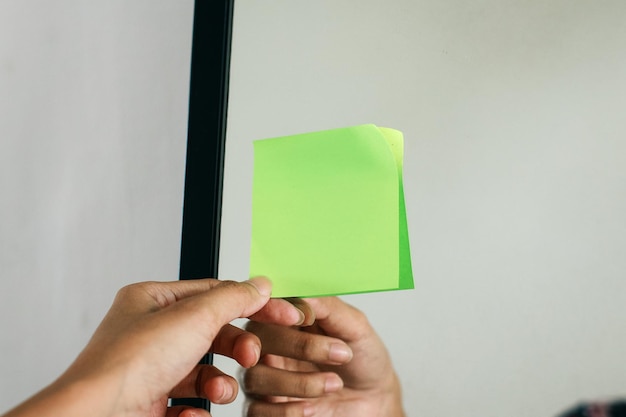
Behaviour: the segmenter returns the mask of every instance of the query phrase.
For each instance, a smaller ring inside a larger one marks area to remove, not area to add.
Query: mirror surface
[[[235,11],[220,274],[224,277],[241,277],[247,273],[252,163],[251,140],[365,123],[397,128],[405,134],[404,180],[416,290],[344,297],[366,312],[388,344],[404,386],[408,415],[552,416],[580,400],[617,396],[624,391],[623,353],[626,349],[623,298],[626,288],[626,215],[625,124],[621,109],[626,108],[626,34],[624,2],[462,1],[308,1],[276,0],[260,2],[238,0]]]

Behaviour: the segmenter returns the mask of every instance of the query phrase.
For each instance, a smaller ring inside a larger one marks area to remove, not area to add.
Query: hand
[[[40,393],[8,413],[4,417],[49,416],[94,416],[197,417],[210,415],[207,411],[180,406],[167,408],[168,397],[204,397],[215,403],[230,403],[236,397],[238,389],[236,380],[212,366],[197,364],[208,351],[231,357],[246,368],[258,363],[261,348],[259,338],[227,323],[237,318],[251,316],[260,321],[282,322],[287,325],[305,322],[305,314],[283,300],[269,300],[272,284],[262,277],[241,283],[220,281],[210,279],[170,282],[149,282],[130,285],[120,290],[110,310],[81,354],[60,378]]]
[[[245,328],[259,337],[262,343],[262,356],[259,364],[245,371],[243,382],[243,388],[249,398],[248,417],[297,417],[334,417],[353,416],[400,417],[405,415],[402,406],[400,385],[385,346],[373,329],[363,313],[337,298],[307,299],[316,316],[315,322],[311,327],[297,328],[251,322]]]

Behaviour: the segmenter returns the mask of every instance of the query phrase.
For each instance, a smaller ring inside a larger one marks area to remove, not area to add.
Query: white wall
[[[192,11],[193,1],[42,1],[3,0],[0,4],[0,357],[0,413],[48,383],[70,363],[92,333],[109,306],[117,289],[131,281],[177,279],[178,271],[185,152]]]
[[[222,278],[242,279],[247,275],[252,139],[369,122],[401,129],[406,136],[405,185],[416,285],[413,291],[345,297],[366,311],[387,341],[404,385],[409,415],[549,416],[581,399],[619,395],[626,392],[623,358],[626,347],[624,296],[626,292],[626,168],[623,164],[626,98],[625,5],[620,1],[423,1],[236,0],[221,270]],[[0,293],[0,410],[8,407],[48,382],[68,364],[92,332],[118,287],[133,280],[176,278],[180,229],[192,2],[147,1],[91,3],[3,1],[0,16],[0,261],[3,287]],[[216,416],[239,416],[240,402],[233,406],[215,406]]]

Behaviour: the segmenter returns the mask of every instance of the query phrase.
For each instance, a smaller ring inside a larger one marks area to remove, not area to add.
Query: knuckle
[[[352,313],[350,319],[353,324],[353,330],[358,338],[364,337],[371,333],[371,324],[368,319],[366,314],[360,310],[352,306]]]
[[[299,396],[306,398],[314,397],[319,395],[323,393],[323,386],[318,379],[311,376],[307,376],[298,380],[295,387],[297,392]]]
[[[218,289],[229,291],[236,290],[240,290],[240,283],[230,280],[226,280],[222,281],[218,281],[220,282],[213,288],[215,289],[220,288]]]
[[[253,367],[244,371],[241,377],[241,387],[243,391],[246,395],[254,393],[259,379],[256,373],[257,367]]]
[[[362,325],[365,324],[369,324],[369,322],[365,313],[360,310],[355,308],[354,311],[354,320],[358,323]]]
[[[218,285],[220,286],[224,286],[228,287],[237,286],[239,283],[235,281],[231,280],[220,280]]]
[[[253,286],[245,283],[229,280],[225,280],[220,282],[215,288],[219,288],[221,290],[227,291],[231,291],[239,297],[239,296],[247,298],[251,297],[253,293]]]
[[[263,326],[259,323],[251,320],[245,324],[244,329],[249,332],[256,334],[260,329]]]
[[[118,290],[118,295],[120,294],[124,296],[127,295],[133,295],[139,293],[143,293],[148,292],[154,287],[159,284],[154,281],[145,281],[143,282],[137,282],[129,284],[124,286]]]
[[[122,287],[117,291],[117,295],[115,295],[119,298],[125,298],[135,293],[138,289],[144,283],[132,283],[134,284],[129,284]]]
[[[309,359],[315,356],[317,348],[317,344],[314,339],[307,334],[303,332],[296,338],[295,342],[294,347],[296,355],[301,359]]]
[[[202,366],[199,370],[193,385],[194,392],[197,397],[205,397],[206,393],[204,391],[205,384],[211,377],[212,375],[210,367]]]
[[[256,417],[268,415],[264,411],[264,404],[258,401],[250,400],[246,403],[243,416],[248,417]]]
[[[136,283],[132,283],[124,286],[118,290],[116,295],[116,299],[121,301],[126,300],[130,300],[134,299],[139,295],[147,293],[152,283],[148,282],[140,282]]]

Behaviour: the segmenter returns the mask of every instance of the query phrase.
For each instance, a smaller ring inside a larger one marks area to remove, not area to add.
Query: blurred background
[[[253,139],[368,123],[400,129],[405,135],[404,181],[416,290],[343,297],[366,312],[387,343],[404,387],[408,415],[551,416],[579,401],[626,396],[626,162],[626,48],[625,2],[617,1],[404,0],[376,1],[237,0],[235,8],[220,270],[220,278],[244,280],[248,274]],[[134,281],[178,279],[193,2],[152,0],[93,2],[3,0],[0,4],[0,408],[6,410],[52,381],[77,355],[107,310],[118,288]],[[242,398],[233,405],[213,407],[215,416],[241,416]],[[238,372],[231,360],[216,359],[221,368]]]

